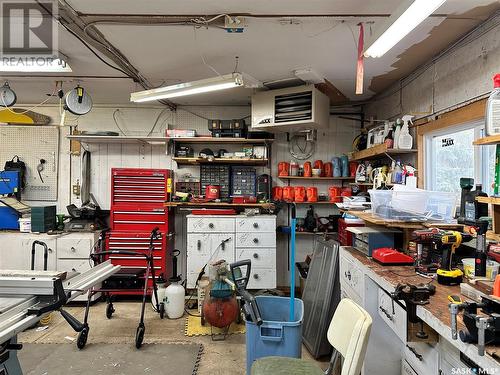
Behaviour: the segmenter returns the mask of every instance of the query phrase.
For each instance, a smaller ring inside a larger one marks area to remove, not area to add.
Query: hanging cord
[[[0,95],[0,97],[3,107],[9,111],[10,112],[14,114],[22,115],[27,113],[41,106],[46,103],[53,97],[56,95],[57,89],[59,84],[57,80],[54,89],[54,91],[50,94],[49,94],[48,98],[41,102],[41,103],[37,104],[32,107],[22,111],[15,111],[6,105],[3,95]]]

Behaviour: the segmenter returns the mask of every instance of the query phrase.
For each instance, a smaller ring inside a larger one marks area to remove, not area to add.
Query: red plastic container
[[[306,191],[307,201],[308,202],[317,202],[318,200],[318,191],[317,187],[307,187]]]
[[[306,191],[305,187],[301,186],[296,186],[294,189],[294,198],[295,202],[301,203],[306,201]]]
[[[284,187],[283,188],[283,200],[286,202],[292,202],[294,201],[295,193],[294,187],[290,186],[286,186]]]
[[[272,189],[272,199],[275,201],[279,201],[283,200],[283,188],[280,186],[274,186]]]

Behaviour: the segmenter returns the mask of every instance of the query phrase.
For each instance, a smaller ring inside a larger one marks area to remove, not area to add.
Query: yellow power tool
[[[441,230],[433,236],[435,240],[442,251],[442,258],[440,267],[437,270],[437,280],[439,284],[448,285],[457,285],[462,282],[463,272],[457,268],[453,268],[452,262],[456,250],[462,243],[469,242],[473,237],[469,234],[456,231],[445,231]]]

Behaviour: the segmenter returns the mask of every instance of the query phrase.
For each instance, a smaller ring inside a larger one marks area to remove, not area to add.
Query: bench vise
[[[452,339],[457,340],[457,332],[464,343],[477,343],[479,355],[483,356],[485,351],[485,345],[496,345],[500,344],[500,303],[497,301],[488,297],[483,297],[480,303],[474,302],[452,303],[448,306],[451,314],[451,325]],[[467,330],[458,332],[457,325],[457,315],[463,310],[463,322]],[[483,314],[478,313],[479,308]]]

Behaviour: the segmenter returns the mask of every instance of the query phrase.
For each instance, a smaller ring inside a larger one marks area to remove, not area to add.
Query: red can
[[[278,165],[278,176],[280,177],[284,177],[289,176],[290,168],[290,164],[287,162],[279,162]]]
[[[324,171],[323,173],[324,177],[333,177],[333,166],[331,162],[326,162],[323,167]]]
[[[301,186],[296,186],[294,189],[294,198],[295,202],[305,202],[306,200],[306,191],[305,187]]]
[[[318,191],[317,187],[309,187],[306,189],[307,201],[310,202],[317,202],[318,200]]]
[[[312,166],[311,162],[307,161],[308,162],[305,162],[303,167],[304,173],[304,177],[312,177]]]
[[[283,187],[283,200],[286,202],[293,202],[294,200],[294,187],[290,186],[287,186]]]
[[[329,188],[329,201],[333,203],[340,203],[342,202],[341,193],[341,188],[336,186],[332,186],[330,187]]]
[[[352,189],[349,187],[346,187],[342,188],[341,196],[344,197],[348,197],[352,196]]]
[[[321,172],[320,177],[323,177],[324,175],[324,164],[322,160],[316,160],[315,162],[314,160],[313,167],[315,169],[321,169]]]
[[[272,189],[272,199],[275,201],[279,201],[283,200],[283,188],[280,186],[274,186]]]
[[[351,161],[349,164],[350,177],[356,177],[356,173],[359,163],[357,162]]]
[[[212,200],[219,199],[220,195],[220,186],[216,185],[210,185],[206,186],[205,194],[205,198],[209,200]]]

